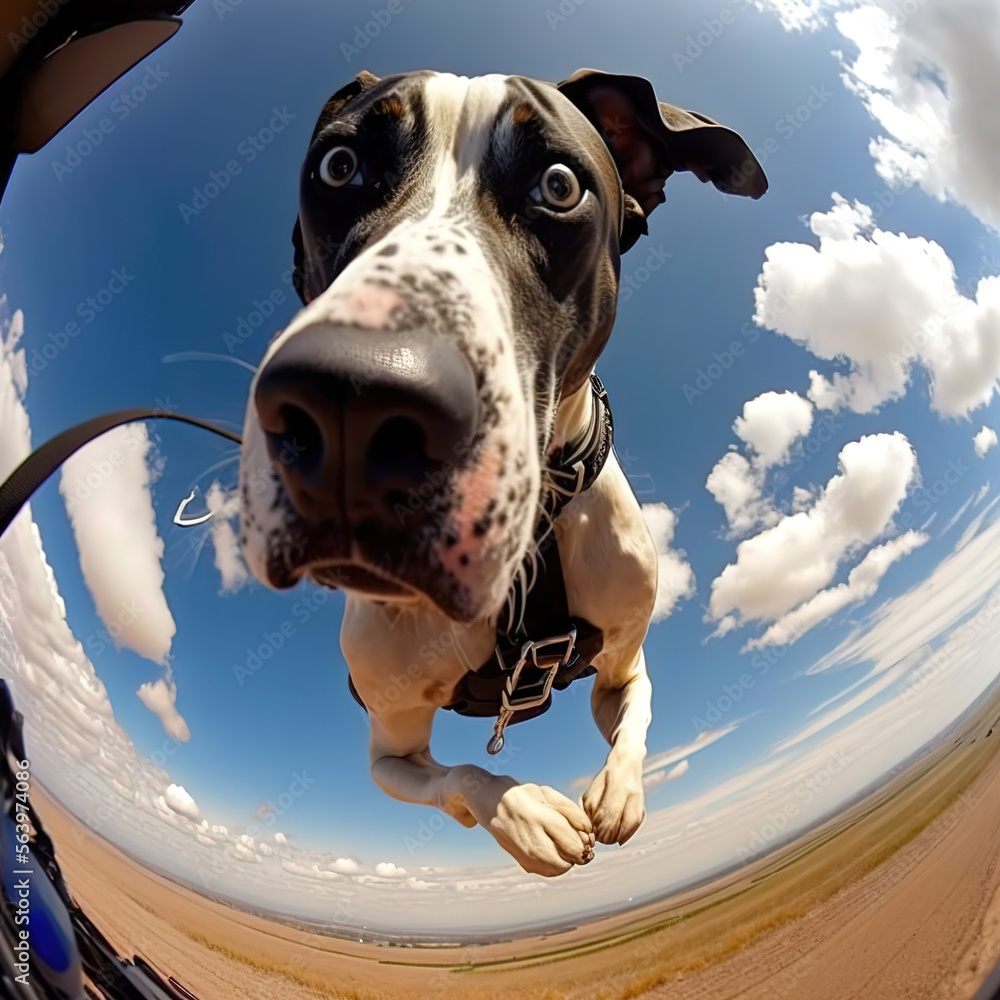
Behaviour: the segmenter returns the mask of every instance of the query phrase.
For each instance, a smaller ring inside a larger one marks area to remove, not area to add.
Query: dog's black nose
[[[254,399],[269,450],[294,506],[305,520],[316,523],[340,516],[357,524],[372,520],[400,527],[398,503],[409,513],[413,510],[412,489],[426,502],[447,479],[447,470],[454,468],[468,451],[477,427],[478,395],[473,370],[456,346],[416,333],[400,333],[321,325],[293,334],[259,372]]]

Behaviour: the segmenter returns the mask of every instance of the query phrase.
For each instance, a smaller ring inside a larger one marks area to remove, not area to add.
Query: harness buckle
[[[494,734],[487,744],[487,752],[492,755],[499,753],[504,745],[504,731],[516,712],[540,706],[547,700],[558,670],[568,664],[574,652],[577,634],[576,626],[572,626],[567,633],[540,640],[529,640],[524,643],[517,663],[506,680],[505,689],[501,692],[502,708],[495,724]],[[543,677],[526,686],[535,688],[537,692],[523,692],[518,698],[515,694],[530,656],[533,667],[546,671]],[[560,643],[566,643],[566,647],[561,656],[551,653],[542,655],[543,662],[556,655],[552,664],[539,663],[539,650]],[[498,658],[503,662],[498,650]]]

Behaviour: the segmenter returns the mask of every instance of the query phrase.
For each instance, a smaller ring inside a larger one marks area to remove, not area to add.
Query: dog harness
[[[495,755],[503,749],[505,727],[543,714],[551,705],[551,690],[565,690],[574,680],[597,673],[592,662],[603,647],[603,631],[584,619],[570,614],[556,536],[552,524],[572,498],[592,487],[613,447],[613,419],[605,387],[595,373],[591,377],[593,408],[591,424],[578,441],[570,442],[550,457],[546,470],[550,482],[534,535],[535,560],[527,555],[523,572],[516,575],[512,595],[498,624],[495,652],[478,670],[467,672],[456,687],[455,699],[443,708],[471,717],[497,717],[487,751]],[[348,687],[358,704],[368,712],[349,674]],[[533,577],[525,589],[525,583],[533,569]]]
[[[551,706],[551,690],[563,690],[576,679],[597,673],[592,662],[603,647],[603,632],[585,619],[570,615],[556,536],[552,525],[568,503],[593,485],[613,447],[613,419],[606,390],[596,374],[591,375],[593,410],[590,425],[581,438],[562,447],[549,460],[546,470],[549,484],[534,535],[534,545],[514,583],[511,596],[498,623],[495,652],[478,670],[467,672],[457,686],[453,702],[443,707],[469,717],[497,717],[487,751],[495,755],[503,748],[505,727],[541,715]],[[213,432],[239,443],[241,435],[204,421],[160,409],[130,409],[97,417],[64,431],[29,455],[0,486],[0,536],[32,494],[77,448],[112,428],[136,420],[167,418],[182,421]],[[174,519],[181,526],[199,523],[208,517],[186,520],[180,519],[189,497],[181,504]],[[360,706],[368,711],[348,674],[349,690]]]

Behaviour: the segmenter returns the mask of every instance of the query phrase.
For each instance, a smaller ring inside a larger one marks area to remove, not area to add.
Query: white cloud
[[[329,865],[330,870],[339,874],[350,875],[359,872],[361,867],[360,862],[354,858],[337,858],[333,863]]]
[[[730,614],[723,617],[718,623],[717,627],[707,638],[702,641],[702,645],[705,645],[710,639],[719,638],[726,635],[740,627],[741,623],[738,615]],[[704,620],[708,621],[711,617],[706,617]]]
[[[214,563],[222,578],[222,590],[226,592],[240,589],[249,580],[248,571],[242,557],[236,533],[230,519],[238,513],[239,505],[238,491],[234,490],[227,494],[216,480],[206,493],[206,505],[213,516],[210,522],[210,537],[213,543],[215,555]]]
[[[925,580],[897,598],[884,602],[842,642],[807,671],[811,674],[837,669],[864,662],[872,662],[874,672],[883,672],[953,628],[973,613],[1000,584],[1000,561],[995,557],[1000,548],[1000,521],[995,521],[943,560]]]
[[[752,460],[739,453],[734,446],[713,467],[706,481],[706,488],[724,508],[731,536],[743,535],[761,526],[773,526],[782,516],[772,502],[763,495],[767,470],[773,466],[784,464],[789,460],[791,447],[795,441],[809,433],[813,420],[813,405],[792,391],[779,392],[766,392],[744,404],[742,415],[736,418],[732,430],[748,447]],[[796,489],[795,503],[799,504],[809,497],[808,491]]]
[[[764,476],[763,471],[752,467],[748,459],[738,452],[730,450],[714,466],[706,481],[706,488],[723,507],[731,532],[735,535],[744,534],[763,524],[774,524],[780,516],[762,495]]]
[[[815,30],[827,23],[825,13],[830,7],[837,6],[847,0],[755,0],[756,6],[762,10],[770,10],[778,16],[784,28],[790,31]]]
[[[85,793],[91,795],[89,815],[98,801],[117,825],[120,817],[148,815],[189,837],[229,838],[225,828],[190,825],[202,819],[192,797],[161,768],[136,752],[133,742],[118,723],[105,687],[65,619],[66,608],[44,550],[43,539],[28,503],[0,540],[0,673],[10,684],[15,702],[25,718],[25,743],[34,748],[33,769],[37,776],[63,803]],[[27,387],[24,350],[18,346],[25,325],[20,311],[5,322],[6,299],[0,298],[0,481],[31,452],[30,424],[22,397]],[[164,646],[149,643],[149,652],[159,654]]]
[[[873,228],[870,208],[857,202],[851,206],[835,192],[833,210],[811,216],[810,227],[820,240],[819,248],[803,243],[775,243],[765,250],[766,259],[755,290],[755,321],[793,340],[821,359],[847,358],[851,367],[847,374],[837,372],[830,378],[813,371],[808,396],[820,409],[846,408],[867,413],[905,393],[914,366],[920,364],[930,375],[932,408],[946,416],[962,416],[991,400],[1000,372],[1000,276],[981,279],[974,300],[959,293],[953,263],[940,245],[920,237],[913,238]]]
[[[407,874],[405,868],[397,867],[394,863],[388,862],[377,863],[375,867],[375,874],[384,877],[401,877]]]
[[[689,771],[690,767],[689,761],[685,759],[673,766],[669,771],[665,770],[661,770],[644,776],[643,781],[644,786],[647,790],[658,785],[674,780],[683,776]]]
[[[808,434],[812,426],[813,408],[811,403],[794,392],[766,392],[744,404],[742,416],[735,420],[733,431],[755,451],[755,464],[764,469],[788,462],[790,446],[799,438]]]
[[[663,770],[672,765],[685,760],[693,754],[708,747],[737,729],[740,723],[734,722],[724,727],[699,733],[695,740],[688,743],[648,757],[644,764],[643,771],[644,776],[648,776]]]
[[[98,612],[117,646],[125,646],[160,664],[166,664],[176,626],[162,590],[164,575],[160,562],[165,546],[157,531],[150,489],[153,480],[147,460],[154,451],[144,423],[116,427],[87,444],[63,464],[60,485],[78,548],[82,572]]]
[[[842,559],[891,529],[893,517],[918,473],[916,455],[906,437],[899,433],[870,435],[845,445],[839,456],[840,472],[829,481],[810,509],[783,517],[773,526],[738,544],[735,563],[729,564],[712,584],[708,620],[721,621],[737,613],[741,620],[779,620],[829,586]],[[885,549],[859,572],[855,588],[864,588],[871,582],[879,564],[896,550]],[[820,619],[802,612],[811,627]]]
[[[286,835],[281,832],[276,832],[274,835],[274,839],[277,844],[282,845],[287,845],[288,841]]]
[[[160,678],[155,682],[142,684],[137,693],[147,708],[157,715],[168,735],[179,742],[187,742],[190,738],[190,728],[176,708],[177,685]]]
[[[32,519],[30,503],[24,507],[0,541],[0,673],[11,682],[14,695],[25,717],[26,737],[54,752],[94,767],[114,788],[137,789],[149,802],[164,792],[168,783],[163,772],[136,754],[130,740],[115,720],[106,689],[65,620],[65,608],[52,569],[46,560],[41,533]],[[31,435],[23,394],[27,387],[24,350],[18,346],[25,324],[19,310],[8,323],[0,322],[0,480],[5,479],[31,451]],[[7,309],[6,300],[0,297],[0,312]]]
[[[989,490],[990,484],[988,480],[980,489],[975,498],[973,505],[974,507],[978,505],[987,494]]]
[[[963,548],[978,534],[987,514],[1000,499],[1000,495],[985,507],[969,524],[965,529],[957,542],[953,551],[957,552]]]
[[[971,494],[954,515],[949,520],[938,536],[940,538],[945,534],[961,519],[975,499],[976,494]]]
[[[674,771],[681,762],[687,765],[672,777],[679,777],[688,770],[687,758],[713,744],[736,730],[740,724],[739,720],[720,728],[702,730],[694,740],[647,757],[643,767],[643,780],[645,788],[651,788],[667,780],[667,769],[673,767]],[[576,778],[570,782],[570,788],[587,788],[593,779],[593,773]]]
[[[979,458],[984,458],[987,452],[993,447],[997,445],[998,439],[996,431],[991,428],[984,426],[973,438],[975,452]]]
[[[846,582],[822,591],[781,618],[767,629],[763,635],[747,642],[747,649],[756,649],[793,642],[803,634],[849,605],[866,600],[875,594],[884,575],[892,564],[929,540],[929,536],[915,531],[909,531],[902,535],[870,550],[859,564],[852,569]]]
[[[821,732],[886,690],[918,667],[930,651],[925,645],[880,674],[874,670],[808,714],[813,720],[788,737],[773,746],[772,752],[781,753]],[[853,698],[843,702],[836,708],[821,715],[816,714],[867,682],[872,681]]]
[[[927,0],[907,18],[894,17],[890,3],[879,6],[868,4],[835,15],[836,28],[860,49],[854,62],[846,66],[845,82],[862,99],[871,116],[887,131],[869,145],[879,174],[890,184],[918,184],[935,198],[955,200],[992,227],[1000,228],[1000,194],[996,182],[996,165],[1000,158],[1000,120],[996,100],[996,82],[1000,77],[1000,7],[992,0]]]
[[[656,622],[668,616],[678,601],[691,596],[695,591],[694,574],[683,550],[671,548],[678,517],[677,513],[661,502],[642,504],[642,512],[656,547],[658,559],[658,574],[656,598],[651,621]]]
[[[905,5],[893,0],[756,0],[758,8],[774,10],[787,30],[815,29],[826,23],[830,12],[840,33],[858,48],[852,63],[842,57],[845,85],[859,96],[871,116],[884,131],[868,146],[879,174],[891,185],[920,185],[929,195],[962,204],[986,224],[1000,229],[1000,188],[996,183],[996,165],[1000,158],[1000,111],[996,99],[996,82],[1000,77],[1000,6],[993,0],[919,0]]]
[[[164,794],[164,799],[166,803],[174,812],[191,820],[196,823],[200,823],[203,818],[195,802],[184,787],[171,783],[167,788]]]

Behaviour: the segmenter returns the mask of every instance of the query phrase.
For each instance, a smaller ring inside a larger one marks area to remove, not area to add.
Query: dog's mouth
[[[333,589],[350,589],[375,598],[402,600],[415,600],[419,596],[414,588],[387,574],[377,573],[370,568],[355,563],[342,561],[325,561],[311,564],[302,569],[301,574],[316,584]]]

